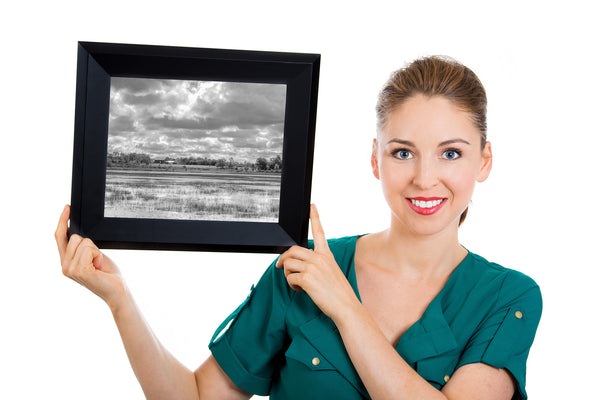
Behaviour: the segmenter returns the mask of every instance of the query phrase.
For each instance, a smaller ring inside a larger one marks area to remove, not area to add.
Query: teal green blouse
[[[370,398],[347,353],[334,323],[321,312],[306,293],[293,291],[287,283],[282,269],[275,268],[273,263],[252,290],[249,296],[218,328],[208,346],[221,367],[238,387],[254,394],[269,395],[272,400],[319,399],[366,399]],[[458,368],[469,363],[483,363],[510,371],[518,385],[513,399],[526,399],[525,384],[526,360],[541,316],[542,302],[540,289],[532,279],[519,272],[504,268],[470,252],[452,274],[440,293],[430,303],[420,319],[401,336],[396,349],[406,362],[434,387],[440,390]],[[330,250],[359,298],[354,267],[354,255],[357,236],[329,240]]]

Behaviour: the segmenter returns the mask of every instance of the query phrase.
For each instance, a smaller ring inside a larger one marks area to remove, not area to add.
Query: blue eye
[[[403,159],[408,159],[412,158],[412,155],[410,151],[401,149],[393,153],[396,158]]]
[[[443,154],[443,158],[450,160],[454,160],[460,158],[461,154],[458,150],[446,150]]]

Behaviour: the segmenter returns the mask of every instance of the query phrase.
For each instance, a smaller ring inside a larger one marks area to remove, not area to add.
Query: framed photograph
[[[70,232],[91,238],[101,248],[257,252],[281,252],[293,245],[307,245],[307,239],[320,58],[319,54],[310,54],[80,42],[78,50]]]

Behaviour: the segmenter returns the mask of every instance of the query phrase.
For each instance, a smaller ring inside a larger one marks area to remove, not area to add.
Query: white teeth
[[[443,199],[432,201],[425,201],[410,199],[410,200],[414,206],[415,205],[420,208],[431,208],[436,206],[440,204],[443,200]]]

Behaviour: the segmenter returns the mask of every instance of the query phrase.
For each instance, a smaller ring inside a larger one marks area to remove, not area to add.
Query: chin
[[[423,217],[409,218],[401,218],[394,216],[393,218],[397,220],[398,225],[409,231],[414,235],[421,236],[433,236],[449,230],[457,232],[460,215],[450,221],[446,219],[440,218]]]
[[[413,234],[417,236],[427,237],[431,237],[435,236],[445,230],[445,229],[439,227],[429,226],[414,226],[410,227],[410,229]]]

